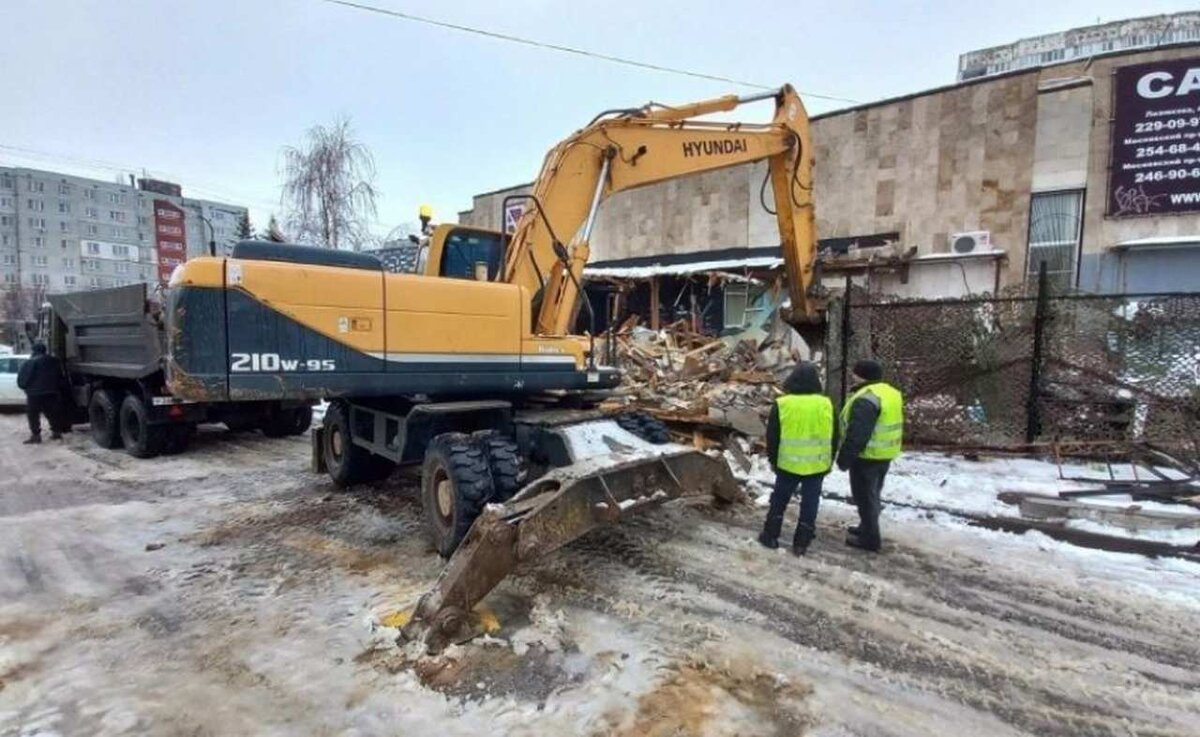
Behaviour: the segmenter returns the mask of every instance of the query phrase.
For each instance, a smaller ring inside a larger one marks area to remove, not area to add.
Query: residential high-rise
[[[237,241],[238,222],[248,213],[245,207],[184,197],[178,185],[146,179],[126,183],[97,180],[55,172],[25,168],[0,167],[0,288],[52,292],[117,286],[139,282],[158,283],[170,274],[170,260],[159,261],[164,242],[179,247],[178,260],[208,253],[211,239],[221,255]],[[172,205],[182,212],[183,224],[164,222],[162,216]],[[168,208],[156,208],[155,202],[169,202]]]

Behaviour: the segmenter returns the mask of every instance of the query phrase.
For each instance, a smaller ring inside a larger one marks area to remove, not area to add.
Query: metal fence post
[[[839,402],[839,407],[845,402],[847,386],[847,379],[849,348],[851,309],[851,276],[847,274],[845,280],[845,284],[843,300],[843,309],[841,325],[840,387]]]
[[[1025,437],[1026,443],[1032,444],[1041,433],[1041,407],[1040,402],[1041,368],[1043,359],[1044,327],[1047,316],[1048,298],[1048,284],[1047,261],[1042,261],[1039,266],[1038,283],[1038,291],[1036,301],[1029,392],[1027,402],[1027,423]]]

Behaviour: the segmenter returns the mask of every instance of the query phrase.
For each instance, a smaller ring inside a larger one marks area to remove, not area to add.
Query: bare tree
[[[331,127],[315,126],[307,132],[305,142],[300,148],[286,147],[283,152],[284,164],[283,204],[288,208],[287,226],[298,240],[336,249],[346,247],[357,249],[371,240],[370,225],[377,216],[374,160],[367,147],[354,139],[349,120],[344,118],[336,121]]]

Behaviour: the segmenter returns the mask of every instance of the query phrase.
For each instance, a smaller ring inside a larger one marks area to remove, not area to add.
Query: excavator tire
[[[336,486],[343,488],[356,484],[386,478],[394,469],[395,465],[386,459],[375,456],[365,449],[353,443],[349,419],[349,408],[341,401],[330,404],[323,421],[324,430],[321,450],[328,473]]]
[[[296,435],[300,435],[307,431],[311,425],[312,417],[312,408],[307,406],[290,409],[284,409],[274,405],[269,411],[260,426],[264,435],[270,438],[281,438]]]
[[[460,433],[446,433],[434,437],[427,447],[421,473],[421,497],[428,530],[435,548],[442,557],[449,558],[461,542],[493,493],[492,475],[489,469],[488,455],[474,437]]]
[[[313,413],[313,408],[310,406],[302,406],[291,411],[291,421],[289,427],[289,434],[295,436],[302,435],[308,431],[312,425]]]
[[[636,412],[619,415],[616,419],[617,425],[649,443],[661,445],[670,442],[670,435],[667,427],[661,420],[646,413]]]
[[[525,461],[515,440],[507,435],[495,430],[485,430],[473,433],[472,438],[485,453],[492,481],[493,490],[490,501],[500,503],[507,501],[513,497],[527,481],[528,471]]]

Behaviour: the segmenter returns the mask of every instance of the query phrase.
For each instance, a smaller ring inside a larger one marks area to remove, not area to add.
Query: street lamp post
[[[198,217],[206,224],[207,224],[210,231],[210,235],[209,246],[210,256],[215,257],[216,255],[215,230],[209,218],[205,216],[201,213],[197,212]]]

